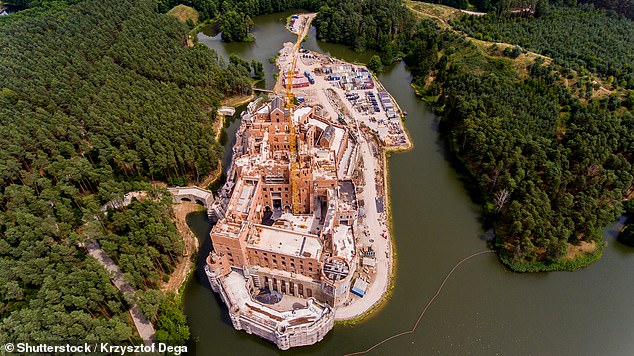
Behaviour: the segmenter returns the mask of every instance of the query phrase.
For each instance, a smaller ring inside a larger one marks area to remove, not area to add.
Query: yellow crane
[[[297,57],[301,43],[302,33],[304,29],[302,28],[297,34],[297,40],[293,48],[292,55],[291,65],[287,75],[286,89],[285,94],[285,107],[290,110],[294,107],[294,95],[292,92],[292,86],[294,75],[296,65]]]
[[[290,127],[290,150],[291,154],[295,156],[295,159],[297,159],[297,154],[296,139],[293,119],[294,99],[294,95],[292,92],[292,88],[297,57],[299,49],[301,42],[301,32],[298,32],[297,36],[297,40],[291,53],[292,56],[290,68],[287,74],[286,80],[285,99],[285,108],[289,110],[290,122],[289,129]]]
[[[287,73],[285,93],[285,108],[289,110],[290,119],[289,132],[290,140],[289,138],[291,157],[291,171],[290,175],[292,196],[293,214],[301,214],[301,206],[299,190],[299,164],[295,132],[293,119],[294,99],[294,95],[292,92],[294,75],[299,48],[301,43],[302,33],[304,29],[303,28],[297,32],[297,40],[291,53],[292,57],[290,67]]]

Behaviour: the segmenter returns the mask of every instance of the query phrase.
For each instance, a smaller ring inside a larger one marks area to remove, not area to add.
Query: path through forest
[[[98,243],[93,239],[88,239],[85,247],[89,254],[97,260],[108,272],[113,283],[122,293],[131,307],[129,311],[139,334],[145,345],[150,345],[156,342],[155,335],[155,331],[151,323],[142,313],[136,304],[134,287],[125,281],[123,273],[110,257],[103,251]]]

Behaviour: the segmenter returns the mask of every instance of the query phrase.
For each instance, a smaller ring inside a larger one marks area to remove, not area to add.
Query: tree
[[[264,78],[264,72],[263,65],[260,61],[252,60],[251,64],[251,68],[253,68],[253,77],[258,80],[260,80]]]
[[[503,189],[495,193],[496,213],[499,213],[506,204],[507,203],[510,196],[508,189]]]
[[[368,69],[369,69],[374,72],[378,72],[381,70],[382,66],[382,62],[380,56],[376,55],[373,55],[367,64]]]
[[[535,15],[536,17],[540,17],[548,15],[550,11],[550,4],[549,0],[537,0],[537,2],[535,8]]]
[[[158,318],[156,336],[157,341],[165,343],[169,345],[183,345],[189,340],[190,332],[186,318],[180,309],[176,298],[173,294],[169,294],[166,299],[161,305]]]
[[[77,245],[88,237],[97,239],[139,287],[155,287],[182,256],[182,241],[170,219],[170,195],[158,192],[146,201],[135,201],[126,209],[108,212],[107,216],[99,209],[102,205],[126,192],[150,188],[149,180],[190,182],[208,174],[221,156],[221,148],[209,129],[216,117],[212,114],[222,98],[237,91],[249,93],[251,89],[249,74],[233,64],[225,65],[214,51],[201,44],[189,49],[186,44],[188,28],[172,17],[156,13],[153,0],[72,1],[64,2],[32,1],[33,9],[0,19],[0,79],[0,290],[0,341],[30,340],[35,341],[97,339],[121,344],[134,341],[133,328],[126,324],[128,305],[110,281],[107,272]],[[144,41],[138,41],[138,33],[143,33]]]
[[[221,21],[220,27],[222,40],[226,42],[239,41],[246,41],[252,25],[253,24],[251,18],[247,15],[232,10],[223,14],[220,21]]]
[[[619,233],[618,238],[618,240],[623,243],[629,246],[634,247],[634,224],[629,224],[624,227],[624,229]]]
[[[152,289],[145,292],[139,292],[139,300],[137,304],[144,315],[150,321],[154,322],[157,316],[162,305],[166,300],[165,295],[161,291]]]

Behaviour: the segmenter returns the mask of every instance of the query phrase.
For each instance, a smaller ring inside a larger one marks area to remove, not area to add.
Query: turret
[[[219,279],[228,275],[231,271],[231,266],[228,257],[222,253],[218,254],[213,250],[209,255],[206,260],[207,263],[205,267],[205,271],[213,291],[217,293],[219,292]]]

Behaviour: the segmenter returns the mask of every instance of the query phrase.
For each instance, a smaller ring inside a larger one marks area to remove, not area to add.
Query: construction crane
[[[291,170],[290,174],[292,198],[293,212],[295,214],[300,214],[302,209],[301,208],[299,189],[299,181],[300,177],[299,170],[299,160],[297,148],[296,137],[293,119],[294,99],[294,95],[292,92],[294,76],[297,58],[304,28],[298,29],[297,40],[293,48],[291,64],[286,78],[285,101],[284,107],[289,110],[290,122],[290,140],[289,138],[291,157]]]
[[[291,111],[294,106],[294,95],[292,92],[292,86],[294,75],[296,65],[297,57],[301,43],[302,35],[304,29],[302,26],[301,30],[298,30],[297,36],[297,40],[293,48],[292,55],[292,59],[290,67],[287,76],[285,96],[285,107]]]
[[[290,151],[292,155],[294,155],[297,161],[297,149],[295,132],[293,120],[294,99],[294,95],[292,92],[294,75],[298,53],[301,42],[303,28],[297,32],[297,40],[295,44],[291,53],[292,56],[291,63],[286,79],[285,100],[285,108],[289,110],[290,121],[291,121],[289,126],[290,130]]]

